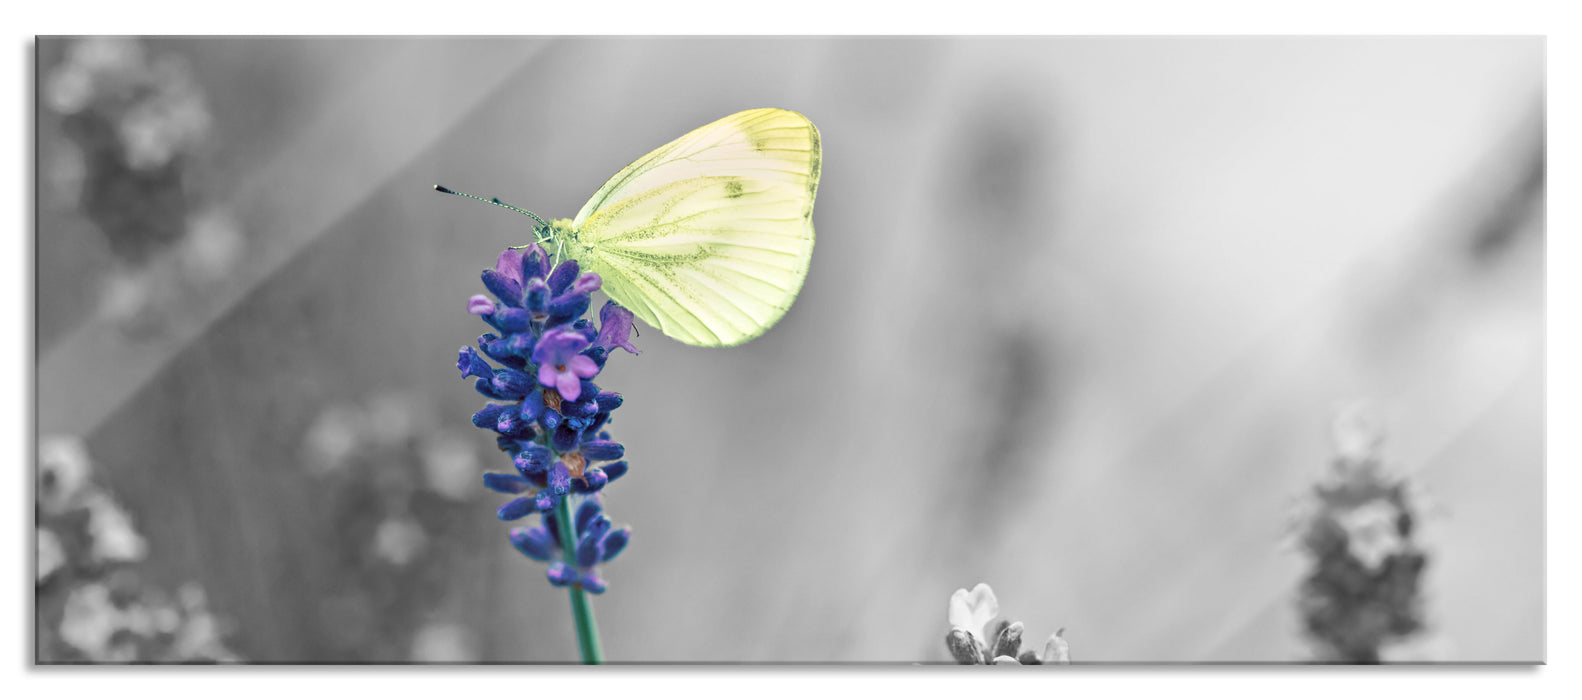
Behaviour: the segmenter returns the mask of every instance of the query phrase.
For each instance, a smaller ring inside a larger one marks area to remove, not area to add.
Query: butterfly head
[[[434,189],[439,192],[467,198],[505,208],[530,217],[537,222],[533,230],[534,242],[549,254],[555,266],[572,256],[568,254],[568,248],[574,248],[577,239],[573,221],[569,219],[556,219],[548,221],[529,211],[506,203],[498,198],[485,198],[451,189],[440,185],[435,185]],[[512,247],[521,250],[534,244],[531,243]]]
[[[557,265],[565,260],[577,257],[573,254],[578,239],[571,219],[554,219],[533,228],[534,242],[550,256],[553,264]],[[523,249],[528,246],[516,246]]]

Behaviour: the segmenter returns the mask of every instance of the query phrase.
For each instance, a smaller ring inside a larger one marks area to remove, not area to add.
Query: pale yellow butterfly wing
[[[820,144],[816,127],[802,115],[785,110],[761,109],[738,113],[702,127],[658,149],[622,170],[597,192],[572,223],[573,232],[566,242],[570,255],[603,276],[605,293],[643,320],[680,342],[703,346],[733,346],[761,335],[787,312],[805,280],[815,238],[811,218],[820,172]]]

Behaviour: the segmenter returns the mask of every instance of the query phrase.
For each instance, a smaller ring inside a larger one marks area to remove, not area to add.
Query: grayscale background
[[[479,474],[509,465],[468,416],[485,402],[454,369],[456,351],[488,328],[464,309],[500,249],[527,241],[526,218],[431,191],[436,182],[565,218],[623,165],[688,130],[740,109],[777,105],[807,114],[821,130],[824,154],[811,273],[791,313],[764,337],[732,350],[689,348],[643,326],[640,357],[616,356],[598,382],[627,397],[612,426],[634,469],[605,493],[610,517],[635,529],[632,547],[603,569],[611,590],[594,601],[608,659],[656,662],[944,662],[949,594],[987,581],[1035,643],[1062,627],[1078,662],[1284,662],[1308,659],[1294,604],[1305,558],[1284,543],[1293,511],[1334,455],[1329,423],[1343,401],[1373,400],[1386,431],[1385,455],[1433,498],[1419,535],[1431,558],[1424,582],[1428,630],[1416,660],[1537,662],[1544,658],[1544,41],[1540,38],[1286,38],[1120,38],[40,39],[37,46],[37,421],[39,449],[37,660],[211,659],[282,662],[571,661],[576,657],[565,593],[510,547]]]

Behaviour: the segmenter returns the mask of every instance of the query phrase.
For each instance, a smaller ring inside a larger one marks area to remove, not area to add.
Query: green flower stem
[[[590,599],[580,583],[574,583],[568,587],[570,602],[580,657],[584,665],[600,665],[604,663],[603,653]],[[577,536],[575,524],[570,505],[570,498],[568,494],[561,497],[555,511],[563,555],[568,563],[574,565]],[[555,448],[547,432],[536,436],[535,441],[547,448],[558,460],[560,453]]]
[[[603,664],[603,655],[592,607],[588,595],[578,583],[568,587],[571,607],[581,660],[583,664],[594,665]],[[558,522],[562,549],[567,557],[573,557],[576,545],[575,525],[569,503],[570,497],[562,497],[556,508],[556,518]]]

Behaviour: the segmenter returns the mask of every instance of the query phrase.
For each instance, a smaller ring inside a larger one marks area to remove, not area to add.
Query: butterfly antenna
[[[496,205],[528,216],[534,219],[544,226],[549,228],[549,224],[539,216],[529,211],[508,204],[497,198],[486,199],[475,195],[452,190],[441,185],[435,185],[434,189],[439,192],[464,197],[482,202]]]

